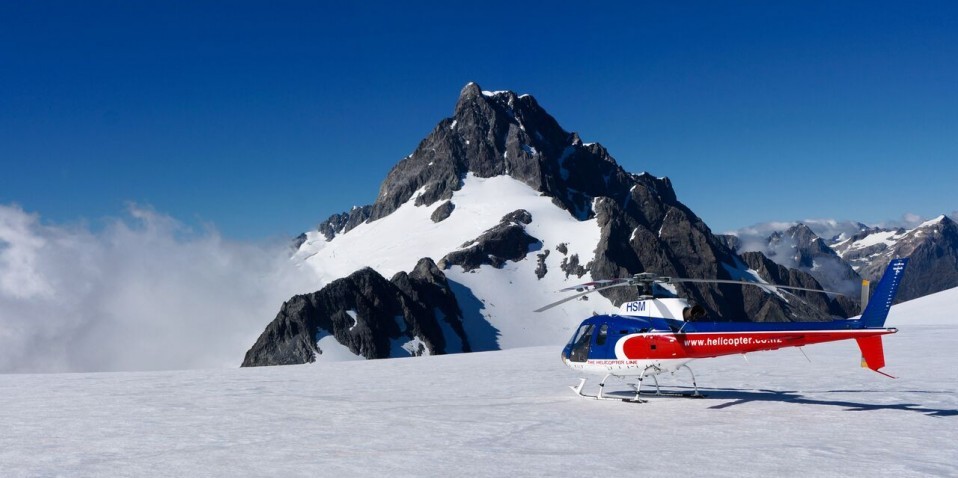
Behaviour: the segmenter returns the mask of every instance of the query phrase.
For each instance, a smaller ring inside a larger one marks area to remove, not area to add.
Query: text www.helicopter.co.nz
[[[716,338],[696,339],[690,339],[684,340],[684,346],[732,346],[730,347],[757,345],[783,343],[783,339],[773,338],[766,338],[758,339],[750,337],[720,337]]]

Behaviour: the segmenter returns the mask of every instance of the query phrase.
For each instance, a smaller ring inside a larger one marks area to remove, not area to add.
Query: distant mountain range
[[[739,251],[742,245],[737,237],[715,235],[695,213],[678,200],[669,178],[626,172],[600,143],[584,143],[576,133],[564,130],[531,96],[506,91],[488,92],[471,82],[462,89],[452,116],[441,120],[413,153],[400,160],[384,179],[374,203],[332,216],[298,238],[292,260],[314,272],[324,287],[316,292],[289,299],[246,355],[243,366],[301,363],[322,360],[411,356],[562,343],[582,319],[634,298],[635,291],[618,288],[537,314],[530,311],[559,298],[555,291],[581,282],[627,276],[646,271],[678,277],[740,279],[815,288],[824,284],[854,293],[857,268],[808,228],[800,225],[769,237],[762,252]],[[674,291],[703,306],[714,321],[748,320],[763,321],[821,320],[857,314],[859,308],[854,299],[831,299],[820,293],[776,294],[754,286],[679,284]],[[845,253],[854,254],[862,248],[849,242]],[[865,274],[872,267],[858,266]]]
[[[891,259],[898,257],[910,257],[909,270],[902,283],[897,301],[905,301],[958,286],[958,224],[948,216],[942,215],[911,228],[888,228],[855,223],[845,223],[844,232],[825,239],[813,230],[834,231],[836,225],[823,223],[796,223],[785,229],[773,231],[762,239],[756,239],[754,231],[744,231],[725,237],[726,242],[740,253],[753,251],[762,253],[777,264],[807,272],[827,288],[849,294],[856,292],[862,279],[876,281]]]

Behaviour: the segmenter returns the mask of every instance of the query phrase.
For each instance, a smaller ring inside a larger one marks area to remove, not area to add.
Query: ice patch
[[[349,331],[353,331],[357,324],[358,324],[358,320],[357,311],[351,309],[346,311],[346,314],[352,318],[353,322],[354,323],[350,326]]]
[[[358,360],[365,360],[365,358],[352,352],[348,347],[338,342],[335,337],[321,329],[317,334],[316,346],[322,352],[317,354],[315,358],[316,362],[336,362]]]
[[[405,343],[400,347],[404,350],[411,356],[427,356],[431,355],[431,352],[424,342],[418,336]]]

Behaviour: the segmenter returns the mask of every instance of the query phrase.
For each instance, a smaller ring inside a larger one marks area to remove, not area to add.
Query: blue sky
[[[958,210],[958,9],[953,2],[641,2],[586,4],[582,2],[384,2],[35,2],[0,2],[0,204],[14,203],[52,223],[97,223],[124,214],[128,203],[144,204],[192,225],[212,224],[226,236],[243,240],[295,235],[336,212],[371,202],[388,170],[415,147],[439,120],[451,114],[460,88],[471,80],[490,90],[508,89],[533,95],[567,130],[578,131],[585,142],[602,142],[627,170],[671,177],[680,198],[718,232],[765,221],[831,217],[876,222],[911,213],[929,217]]]

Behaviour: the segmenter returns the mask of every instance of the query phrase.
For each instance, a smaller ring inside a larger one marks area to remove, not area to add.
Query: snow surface
[[[926,227],[936,225],[940,223],[945,219],[945,215],[940,215],[919,225],[916,229],[920,229]]]
[[[905,233],[900,234],[896,231],[883,231],[870,234],[860,240],[849,245],[848,250],[854,250],[861,249],[881,243],[883,243],[890,247],[894,245]]]
[[[365,360],[365,357],[355,354],[346,346],[337,341],[333,335],[323,332],[316,342],[321,353],[316,356],[316,362],[323,362],[350,361],[357,360]]]
[[[577,398],[566,386],[575,384],[577,375],[560,364],[558,346],[404,359],[328,363],[247,369],[162,372],[0,375],[0,425],[0,469],[4,477],[65,476],[392,476],[553,476],[573,474],[594,476],[958,476],[958,375],[954,371],[958,325],[952,308],[958,298],[958,288],[892,307],[892,323],[902,331],[885,339],[887,371],[900,378],[893,380],[858,367],[858,347],[851,341],[805,347],[811,363],[793,349],[692,362],[706,399],[654,398],[644,405]],[[664,376],[663,385],[688,386],[687,375]]]

